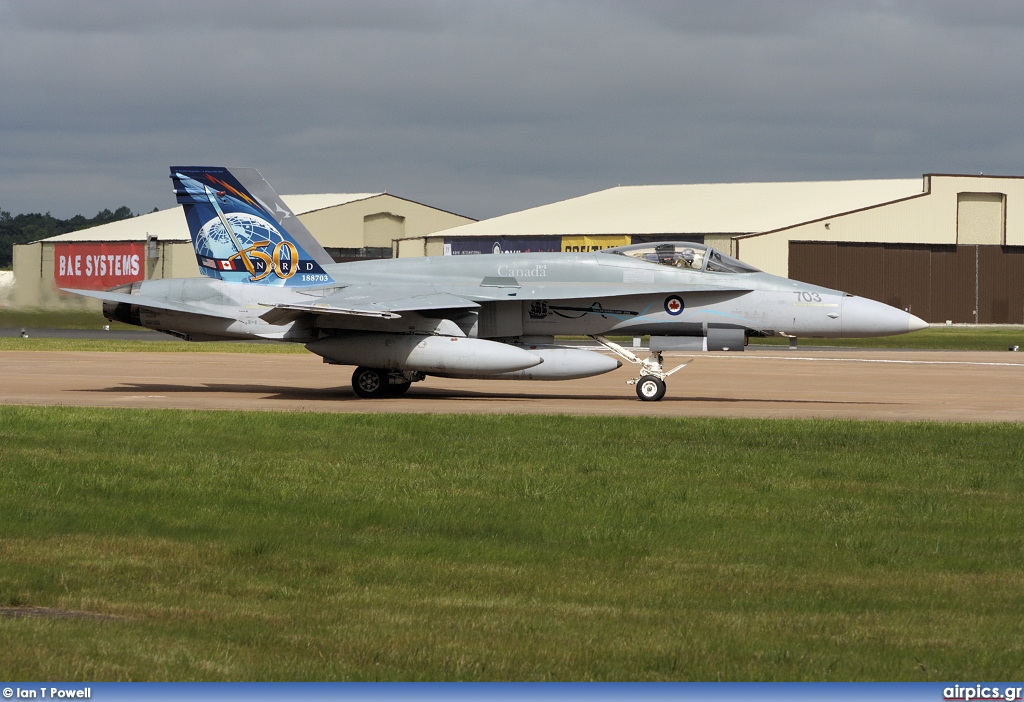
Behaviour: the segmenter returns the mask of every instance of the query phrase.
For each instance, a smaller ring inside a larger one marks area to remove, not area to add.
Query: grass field
[[[17,328],[22,327],[37,328],[84,329],[100,329],[107,325],[114,329],[138,329],[139,327],[106,320],[100,311],[45,311],[28,309],[24,310],[4,309],[0,308],[0,328]]]
[[[1024,543],[1020,509],[1024,487],[1024,427],[1017,425],[882,424],[824,421],[236,413],[0,407],[0,603],[9,614],[43,606],[51,616],[0,616],[0,676],[10,680],[1015,680],[1024,677]]]
[[[191,342],[173,339],[146,341],[110,339],[40,338],[0,337],[0,351],[58,351],[109,352],[158,352],[213,353],[305,354],[309,353],[301,343],[278,343],[237,341],[209,342]]]
[[[1024,350],[1024,326],[937,326],[904,335],[858,339],[799,339],[798,344],[804,346],[827,346],[861,348],[889,348],[931,350],[972,350],[1005,351],[1011,346],[1019,346]],[[750,343],[754,345],[788,345],[788,339],[779,337],[770,338],[751,338]]]

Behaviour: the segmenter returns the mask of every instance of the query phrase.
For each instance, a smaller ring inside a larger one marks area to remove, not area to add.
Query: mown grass
[[[30,333],[28,339],[18,336],[0,337],[0,351],[62,351],[189,352],[248,353],[307,353],[302,345],[290,343],[259,343],[240,341],[214,342],[188,342],[162,336],[154,340],[144,340],[57,338],[40,337]],[[43,329],[102,330],[106,324],[112,330],[128,330],[139,331],[141,327],[106,321],[100,312],[78,311],[0,310],[0,328],[13,329],[24,328],[28,330]]]
[[[107,615],[109,619],[0,618],[1,667],[7,679],[124,680],[1013,680],[1024,676],[1024,538],[1019,527],[1024,467],[1024,427],[1017,425],[882,424],[828,421],[235,413],[0,407],[0,605],[48,607]]]
[[[49,351],[68,352],[73,351],[96,352],[173,352],[196,353],[282,353],[303,354],[308,352],[302,344],[281,342],[277,343],[237,341],[211,342],[191,342],[174,339],[146,341],[110,339],[41,338],[0,337],[0,351]]]
[[[114,329],[128,330],[140,328],[130,325],[106,320],[100,311],[77,310],[57,311],[30,309],[19,310],[13,309],[0,309],[0,328],[21,328],[100,329],[107,325]]]
[[[991,326],[951,326],[949,327],[932,327],[908,334],[894,336],[859,339],[832,339],[802,338],[797,341],[800,346],[821,346],[863,348],[885,348],[927,350],[972,350],[1005,351],[1012,346],[1018,346],[1024,349],[1024,326],[995,327]],[[788,345],[790,340],[780,337],[750,338],[750,345]]]

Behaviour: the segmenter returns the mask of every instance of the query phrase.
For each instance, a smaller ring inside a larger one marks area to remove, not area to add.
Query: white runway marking
[[[1024,367],[1024,362],[987,362],[965,361],[943,361],[884,359],[843,358],[827,357],[768,356],[752,353],[748,354],[739,352],[721,354],[705,353],[693,351],[674,351],[665,353],[667,357],[674,357],[695,354],[695,358],[748,358],[777,360],[866,363],[900,364],[919,365],[953,365],[1007,367]],[[605,350],[589,344],[565,344],[563,347],[602,352]],[[650,352],[647,347],[635,347],[629,346],[628,349],[639,356],[646,357]]]
[[[1024,367],[1024,362],[1013,363],[1009,362],[944,361],[910,360],[884,359],[837,358],[823,357],[764,356],[759,355],[743,356],[749,358],[777,360],[834,362],[869,363],[899,364],[922,365],[954,365],[979,366]],[[720,354],[710,355],[704,357],[713,358],[730,358],[737,356],[734,354]]]

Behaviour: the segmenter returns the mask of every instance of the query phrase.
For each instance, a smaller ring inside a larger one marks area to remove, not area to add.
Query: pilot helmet
[[[691,266],[695,259],[695,253],[693,249],[689,248],[683,250],[681,254],[682,259]]]

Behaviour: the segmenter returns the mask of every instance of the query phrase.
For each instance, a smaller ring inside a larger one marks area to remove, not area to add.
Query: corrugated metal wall
[[[1000,323],[1004,320],[1013,323],[1021,323],[1024,318],[1024,247],[979,246],[978,276],[979,296],[979,318],[990,320],[994,323]]]
[[[874,299],[910,312],[930,322],[940,323],[949,320],[959,323],[1024,323],[1024,247],[983,245],[876,244],[864,243],[791,241],[789,248],[789,269],[791,278],[832,288]]]

